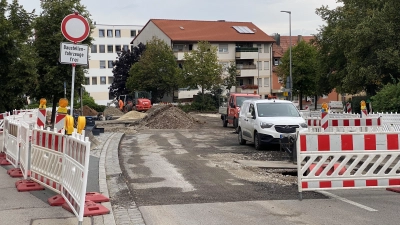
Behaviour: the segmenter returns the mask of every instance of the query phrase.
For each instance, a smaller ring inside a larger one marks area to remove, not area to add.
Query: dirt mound
[[[116,120],[126,120],[137,119],[141,119],[143,118],[148,114],[136,111],[132,111],[128,112]]]
[[[104,116],[111,115],[116,116],[120,116],[125,114],[117,108],[116,107],[108,106],[110,107],[106,107],[104,111]]]
[[[84,106],[83,107],[83,115],[86,116],[97,116],[98,114],[99,113],[95,110],[91,108],[86,105]]]
[[[142,125],[150,129],[186,129],[190,128],[197,122],[194,118],[177,107],[173,106],[167,106],[158,107],[151,111],[142,122]]]

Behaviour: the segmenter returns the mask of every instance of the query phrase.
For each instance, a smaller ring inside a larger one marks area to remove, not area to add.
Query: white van
[[[261,149],[262,145],[272,143],[279,143],[279,139],[283,136],[281,134],[295,134],[297,128],[301,131],[307,130],[307,126],[306,121],[302,118],[301,114],[292,102],[285,100],[270,100],[262,99],[260,100],[248,100],[244,101],[239,115],[238,132],[238,138],[239,144],[244,145],[248,141],[253,142],[257,150]]]

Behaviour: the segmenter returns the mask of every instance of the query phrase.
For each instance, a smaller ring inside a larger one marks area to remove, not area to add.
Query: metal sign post
[[[90,26],[87,20],[76,12],[73,14],[67,15],[63,20],[61,24],[61,30],[63,34],[66,39],[73,43],[63,42],[60,45],[60,63],[67,64],[72,64],[72,75],[71,92],[70,115],[73,116],[74,95],[74,91],[75,73],[76,65],[88,65],[88,45],[77,44],[78,42],[82,42],[87,38],[90,32]]]

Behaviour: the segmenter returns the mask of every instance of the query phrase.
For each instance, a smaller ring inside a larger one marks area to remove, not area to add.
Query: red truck
[[[228,124],[232,124],[235,129],[237,128],[238,124],[238,118],[240,110],[240,108],[243,102],[248,99],[260,99],[260,95],[256,94],[238,93],[230,93],[227,102],[221,106],[219,108],[219,113],[221,114],[221,118],[223,126],[223,127],[227,127]]]

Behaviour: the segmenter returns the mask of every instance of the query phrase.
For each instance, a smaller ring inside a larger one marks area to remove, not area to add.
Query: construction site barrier
[[[56,115],[54,127],[57,131],[58,132],[62,132],[62,131],[65,127],[65,117],[68,115],[64,114],[58,113]]]
[[[15,120],[8,120],[8,118],[6,118],[3,136],[4,140],[6,158],[0,162],[0,165],[10,165],[10,164],[17,168],[19,167],[19,138],[20,126],[20,122]]]
[[[373,134],[369,133],[349,133],[345,132],[317,133],[306,132],[298,133],[297,144],[298,189],[301,200],[303,191],[307,191],[341,189],[384,188],[393,187],[400,187],[400,132],[381,132]]]
[[[30,175],[30,152],[31,154],[30,147],[31,147],[30,142],[32,134],[32,132],[30,128],[30,125],[24,122],[22,122],[20,128],[20,163],[19,170],[16,170],[13,174],[9,173],[11,176],[16,177],[22,177],[27,180]]]
[[[3,132],[4,120],[8,115],[9,117],[9,113],[7,112],[5,113],[0,113],[0,133]]]

